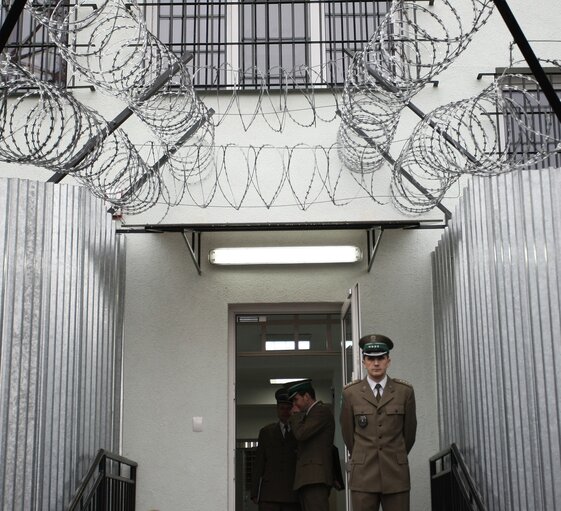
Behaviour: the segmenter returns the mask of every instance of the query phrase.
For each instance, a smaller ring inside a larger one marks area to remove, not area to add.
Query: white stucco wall
[[[196,272],[180,234],[148,235],[127,235],[127,277],[124,412],[124,454],[139,462],[138,509],[142,511],[157,509],[163,511],[190,510],[205,511],[226,510],[228,481],[227,463],[228,413],[228,305],[238,303],[343,301],[348,288],[359,281],[362,300],[362,330],[386,333],[396,341],[391,374],[411,381],[416,386],[419,415],[418,441],[411,454],[414,511],[429,510],[428,458],[438,450],[435,375],[433,347],[430,254],[440,234],[434,230],[411,231],[386,231],[370,274],[365,262],[348,267],[278,268],[256,269],[215,268],[203,261],[201,277]],[[265,242],[289,236],[291,240],[313,242],[336,238],[339,243],[356,242],[365,248],[366,232],[349,231],[336,233],[252,234]],[[216,245],[235,244],[238,234],[203,234],[203,255]],[[192,431],[192,416],[204,416],[204,431],[197,434]]]

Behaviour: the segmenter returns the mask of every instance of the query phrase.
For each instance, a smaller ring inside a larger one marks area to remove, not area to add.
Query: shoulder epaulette
[[[392,378],[393,381],[410,387],[413,387],[413,385],[409,382],[405,380],[398,378]]]
[[[358,383],[362,382],[362,379],[357,379],[347,384],[342,388],[345,389],[346,389]]]

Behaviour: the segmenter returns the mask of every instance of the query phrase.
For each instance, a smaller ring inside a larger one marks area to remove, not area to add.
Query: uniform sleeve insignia
[[[347,384],[342,388],[345,389],[346,389],[358,383],[362,382],[362,379],[357,379]]]
[[[392,378],[393,381],[410,387],[413,387],[413,385],[409,382],[405,380],[398,378]]]

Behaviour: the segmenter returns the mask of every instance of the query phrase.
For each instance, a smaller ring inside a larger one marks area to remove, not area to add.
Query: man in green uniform
[[[296,463],[296,440],[288,423],[291,414],[292,404],[285,389],[281,388],[275,393],[278,421],[262,428],[259,433],[256,457],[252,473],[252,481],[251,498],[258,506],[259,511],[300,511],[297,492],[293,489]]]
[[[329,511],[329,495],[334,482],[333,457],[333,446],[335,423],[331,409],[320,401],[316,401],[315,392],[310,379],[297,382],[288,387],[288,394],[293,404],[293,414],[290,418],[289,422],[297,442],[298,448],[294,488],[298,493],[302,511]]]
[[[410,476],[407,456],[415,441],[417,423],[414,389],[408,382],[390,377],[386,373],[391,362],[389,353],[393,346],[393,342],[385,336],[376,334],[363,337],[360,341],[363,354],[363,363],[367,372],[367,376],[346,386],[343,391],[343,399],[340,420],[343,438],[351,456],[349,486],[351,493],[353,511],[378,511],[381,504],[383,511],[410,511]]]

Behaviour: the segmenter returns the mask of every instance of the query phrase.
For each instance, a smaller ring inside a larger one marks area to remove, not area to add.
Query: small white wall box
[[[203,417],[198,416],[194,416],[192,420],[193,422],[193,431],[196,432],[201,432],[203,428]]]

